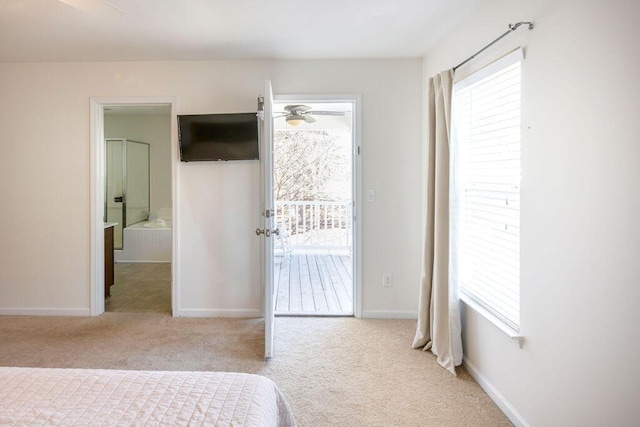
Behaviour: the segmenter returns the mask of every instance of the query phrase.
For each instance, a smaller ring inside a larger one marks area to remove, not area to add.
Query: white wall
[[[362,93],[363,188],[377,189],[377,203],[363,204],[364,310],[373,315],[407,315],[415,312],[420,265],[420,246],[421,60],[400,60],[151,62],[145,63],[56,63],[0,64],[0,189],[4,198],[0,224],[0,313],[24,312],[89,313],[89,283],[90,215],[89,98],[93,96],[177,96],[179,114],[256,111],[256,96],[264,91],[264,79],[272,79],[275,94]],[[259,166],[257,162],[196,162],[179,165],[180,242],[182,290],[180,300],[182,315],[257,313],[261,308],[259,278],[259,240],[253,233],[259,222]],[[382,271],[394,272],[394,288],[382,288]]]
[[[167,106],[168,114],[106,114],[104,118],[104,130],[106,138],[125,138],[150,144],[150,212],[156,212],[162,208],[171,208],[171,123],[170,108]]]
[[[638,1],[555,1],[489,0],[458,29],[427,52],[423,66],[426,77],[457,64],[505,30],[506,25],[520,20],[534,20],[537,26],[532,32],[522,28],[481,56],[461,75],[522,43],[527,52],[523,67],[523,114],[521,250],[521,331],[527,339],[522,349],[469,308],[464,311],[463,336],[467,361],[521,415],[520,421],[536,426],[568,426],[637,425],[640,414],[640,369],[634,358],[640,353],[638,336],[640,291],[640,225],[640,166],[640,127],[637,116],[640,111],[640,28],[636,22],[640,14]]]

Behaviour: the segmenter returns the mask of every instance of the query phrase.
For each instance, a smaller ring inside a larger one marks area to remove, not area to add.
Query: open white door
[[[265,87],[263,125],[261,148],[261,155],[263,194],[262,228],[257,230],[257,234],[263,235],[263,252],[264,256],[263,265],[264,306],[265,326],[265,359],[271,358],[273,353],[275,309],[274,269],[274,238],[278,231],[274,229],[274,219],[275,207],[273,189],[273,115],[272,111],[273,101],[273,95],[270,81],[265,81]]]

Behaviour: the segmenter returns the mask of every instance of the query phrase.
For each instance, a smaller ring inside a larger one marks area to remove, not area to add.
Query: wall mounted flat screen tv
[[[182,162],[201,161],[254,160],[259,159],[258,118],[255,112],[251,113],[210,114],[196,115],[178,115],[178,125],[180,152],[180,157]]]

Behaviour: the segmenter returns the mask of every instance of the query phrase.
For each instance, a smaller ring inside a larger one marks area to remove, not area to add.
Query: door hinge
[[[360,155],[360,146],[357,146],[355,150],[356,154],[356,155]]]
[[[274,211],[271,209],[267,209],[263,212],[263,216],[267,217],[265,218],[270,218],[274,216]]]

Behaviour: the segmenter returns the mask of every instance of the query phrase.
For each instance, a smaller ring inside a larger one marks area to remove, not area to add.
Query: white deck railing
[[[283,245],[292,250],[311,249],[326,250],[330,249],[343,250],[350,250],[352,243],[352,211],[350,202],[302,201],[276,201],[276,223],[281,232]]]

